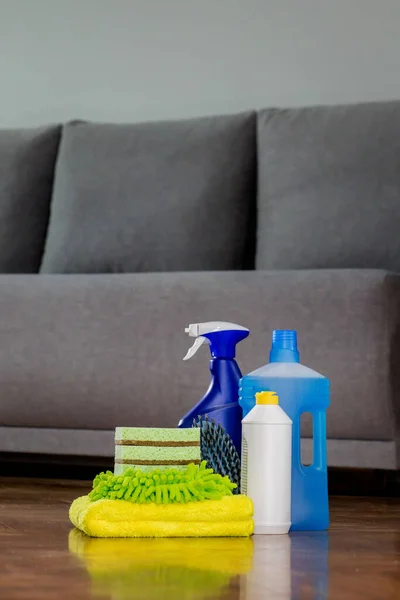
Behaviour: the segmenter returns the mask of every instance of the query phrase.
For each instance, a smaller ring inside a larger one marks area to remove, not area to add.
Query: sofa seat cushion
[[[331,382],[331,404],[326,418],[329,438],[368,440],[393,440],[400,429],[399,380],[400,277],[377,271],[316,270],[310,271],[195,273],[155,273],[151,274],[7,276],[0,277],[0,328],[3,334],[0,349],[0,426],[106,430],[121,426],[175,427],[182,416],[204,395],[209,383],[209,349],[205,346],[189,361],[182,360],[193,340],[186,335],[183,328],[193,321],[209,321],[220,317],[250,328],[252,334],[238,346],[237,359],[243,374],[268,362],[272,328],[293,328],[298,330],[300,356],[302,363],[327,376]],[[311,436],[311,428],[304,422],[303,436]]]
[[[62,126],[51,126],[41,128],[0,130],[0,273],[38,273],[44,249],[49,216],[54,170]]]
[[[42,269],[44,273],[99,273],[207,270],[226,270],[246,268],[247,261],[255,259],[249,245],[249,230],[251,211],[255,211],[255,135],[256,121],[254,112],[239,115],[203,118],[173,122],[127,125],[117,124],[69,123],[64,128],[57,167],[49,233]]]
[[[261,269],[334,268],[380,268],[400,272],[400,101],[343,106],[261,111],[258,116],[259,182],[259,197],[257,266]]]

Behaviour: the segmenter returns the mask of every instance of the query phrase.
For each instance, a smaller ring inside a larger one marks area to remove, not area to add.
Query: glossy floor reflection
[[[331,502],[332,525],[329,532],[295,533],[288,536],[255,536],[250,539],[227,539],[105,540],[89,538],[71,528],[68,519],[68,505],[77,496],[86,493],[87,485],[44,481],[0,480],[0,598],[6,600],[47,600],[51,598],[81,600],[91,598],[148,600],[191,599],[284,600],[288,599],[395,600],[400,599],[400,500],[333,498]]]
[[[120,600],[131,598],[133,591],[142,599],[162,597],[166,600],[179,598],[183,600],[195,598],[203,599],[224,597],[230,588],[233,578],[251,572],[253,565],[253,539],[230,539],[219,538],[215,539],[96,539],[89,538],[77,530],[72,530],[69,536],[69,550],[80,559],[87,570],[92,582],[92,592],[94,596],[109,592],[111,597]]]

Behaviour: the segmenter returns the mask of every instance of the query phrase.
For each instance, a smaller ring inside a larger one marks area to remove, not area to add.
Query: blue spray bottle
[[[255,406],[255,393],[263,390],[276,392],[280,399],[280,406],[293,421],[292,436],[292,530],[326,530],[329,525],[329,516],[327,474],[326,429],[326,411],[330,402],[330,383],[327,378],[300,363],[297,345],[297,332],[292,330],[274,330],[272,338],[272,346],[270,354],[270,363],[244,376],[240,383],[239,402],[243,410],[243,418]],[[311,465],[303,465],[301,455],[301,438],[300,425],[301,415],[305,412],[311,413],[313,420],[313,461]]]
[[[236,344],[249,335],[249,330],[237,324],[216,321],[204,323],[192,324],[184,330],[191,337],[197,338],[183,360],[187,360],[193,356],[203,343],[209,343],[211,355],[210,369],[212,378],[209,388],[204,396],[181,420],[178,426],[185,428],[193,427],[193,420],[206,415],[222,426],[229,435],[240,456],[241,450],[241,428],[242,410],[238,402],[238,395],[239,383],[242,376],[239,368],[235,360]]]

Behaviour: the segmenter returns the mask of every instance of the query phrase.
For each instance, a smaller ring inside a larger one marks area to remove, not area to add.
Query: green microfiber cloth
[[[232,495],[232,491],[236,488],[236,484],[232,483],[227,476],[224,477],[206,468],[206,460],[199,465],[191,464],[183,472],[176,469],[161,470],[157,469],[149,472],[144,472],[138,469],[129,469],[122,475],[117,476],[109,471],[100,474],[94,479],[93,488],[89,495],[90,500],[95,501],[102,499],[116,500],[120,499],[134,503],[149,503],[164,504],[193,502],[207,500],[218,500],[227,495]]]

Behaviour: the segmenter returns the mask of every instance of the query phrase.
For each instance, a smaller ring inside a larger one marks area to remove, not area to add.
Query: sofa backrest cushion
[[[49,232],[42,269],[46,273],[99,273],[166,271],[225,270],[245,268],[248,259],[249,239],[248,235],[251,209],[255,210],[256,158],[256,117],[255,112],[231,116],[212,117],[172,122],[146,123],[127,125],[119,124],[69,123],[64,127],[57,166]]]
[[[40,267],[45,243],[50,207],[54,171],[61,130],[61,125],[41,128],[0,130],[0,273],[37,273]]]
[[[262,111],[258,114],[258,150],[259,156],[257,269],[366,268],[379,268],[400,271],[400,102],[386,102],[344,106]]]

